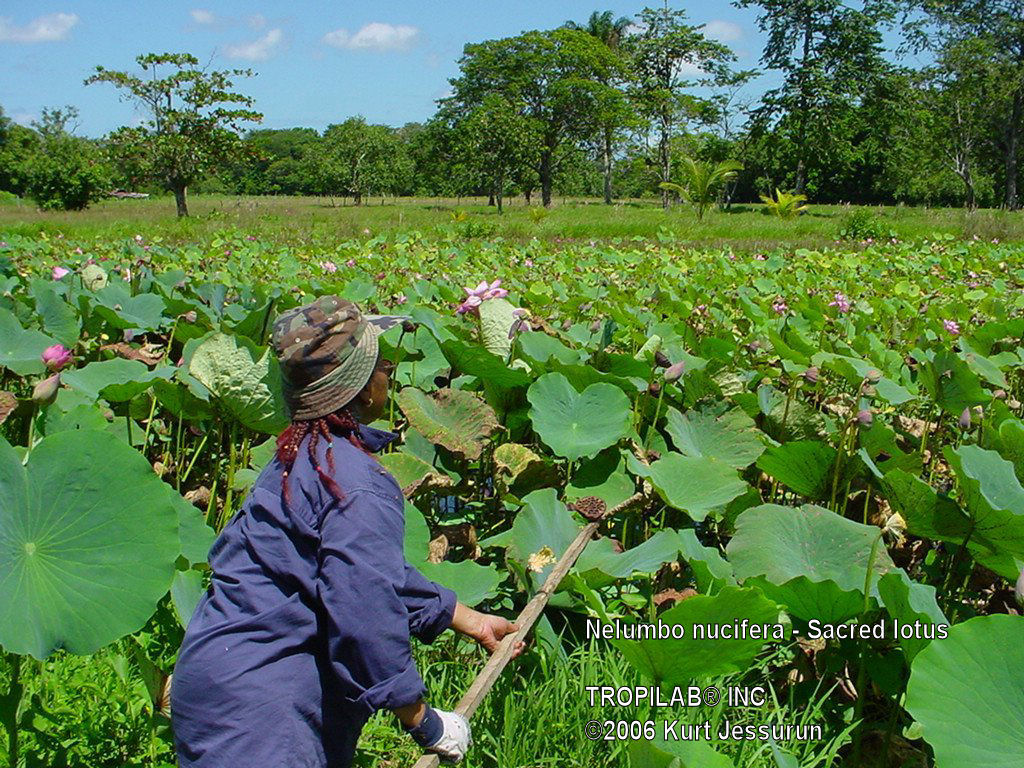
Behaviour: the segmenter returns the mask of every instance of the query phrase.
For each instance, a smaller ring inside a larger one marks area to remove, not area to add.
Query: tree
[[[485,96],[482,104],[474,109],[459,126],[464,149],[467,157],[490,195],[494,197],[499,214],[503,211],[503,199],[510,184],[522,178],[536,162],[540,144],[540,128],[530,118],[524,117],[522,107],[496,94]]]
[[[270,129],[250,131],[243,140],[243,151],[237,161],[230,168],[230,177],[233,187],[241,194],[301,194],[310,192],[302,161],[307,151],[320,140],[319,132],[311,128],[291,128],[282,130]]]
[[[7,118],[0,106],[0,189],[20,196],[25,194],[27,186],[26,167],[26,160],[31,157],[38,151],[41,139],[37,132],[24,126],[14,123]]]
[[[714,165],[708,162],[694,160],[690,157],[683,157],[683,184],[663,182],[659,186],[665,190],[676,192],[696,206],[699,220],[702,220],[706,209],[712,204],[724,184],[734,179],[744,165],[734,160],[726,160]]]
[[[879,24],[891,18],[892,8],[890,0],[863,0],[861,9],[852,8],[841,0],[738,0],[733,4],[744,9],[753,5],[762,8],[757,26],[768,35],[762,58],[766,67],[783,71],[783,85],[765,94],[763,106],[758,110],[762,131],[770,121],[778,119],[776,127],[793,146],[795,158],[795,191],[801,194],[807,187],[809,165],[815,162],[814,153],[825,154],[830,150],[830,140],[848,110],[869,91],[875,79],[885,74],[890,68],[884,58]]]
[[[488,95],[500,95],[509,102],[521,105],[521,116],[529,119],[539,130],[540,144],[536,165],[544,205],[550,207],[554,180],[563,147],[577,144],[592,135],[604,115],[622,100],[622,94],[608,84],[622,65],[621,60],[605,45],[588,34],[575,30],[558,29],[550,31],[532,31],[513,37],[466,45],[459,61],[461,76],[450,80],[454,94],[441,102],[457,113],[466,114],[482,104]]]
[[[657,156],[661,182],[671,182],[672,166],[670,145],[677,126],[682,115],[710,117],[714,110],[710,101],[685,92],[698,84],[709,84],[722,81],[729,73],[726,63],[736,58],[727,46],[705,38],[700,27],[686,24],[686,12],[670,9],[666,6],[660,9],[645,8],[638,16],[639,32],[627,38],[626,45],[631,57],[633,76],[633,96],[641,112],[653,121],[658,140]],[[688,71],[705,73],[695,80],[684,79],[683,74]],[[669,191],[662,188],[662,205],[667,209],[669,205]]]
[[[222,167],[239,153],[240,147],[239,124],[244,121],[261,122],[263,114],[249,109],[255,102],[250,97],[232,91],[232,76],[252,76],[251,70],[206,71],[199,69],[199,60],[188,52],[138,55],[136,61],[148,78],[97,66],[95,74],[85,80],[85,84],[107,82],[122,90],[124,98],[140,104],[152,117],[141,126],[121,128],[108,137],[117,154],[126,162],[136,163],[149,176],[159,180],[174,193],[179,217],[188,215],[186,196],[187,187],[214,169]],[[177,69],[163,77],[157,77],[157,71],[168,66]]]
[[[986,140],[1000,156],[1004,190],[1003,206],[1013,211],[1020,207],[1018,191],[1019,160],[1024,132],[1024,0],[920,0],[920,6],[927,15],[923,23],[919,22],[912,27],[918,47],[931,49],[940,61],[958,60],[962,64],[969,59],[970,65],[962,69],[973,79],[973,86],[985,102],[984,114],[990,119]]]
[[[24,161],[23,172],[26,177],[26,192],[44,209],[79,210],[86,208],[90,203],[103,198],[109,188],[110,174],[96,145],[87,139],[74,136],[67,129],[68,123],[77,119],[78,111],[73,106],[62,109],[43,109],[41,120],[31,124],[40,137],[38,149]]]
[[[366,195],[391,193],[408,182],[412,172],[411,164],[404,146],[390,127],[383,125],[369,125],[362,116],[355,116],[342,123],[328,126],[316,150],[307,155],[305,169],[317,179],[321,193],[332,195],[351,195],[359,206]]]
[[[599,139],[604,185],[604,204],[612,204],[612,174],[615,136],[617,131],[628,124],[634,113],[624,99],[609,105],[614,108],[606,111],[603,117]],[[600,41],[612,51],[618,51],[628,28],[632,22],[629,17],[620,17],[616,20],[612,11],[594,11],[584,26],[571,21],[566,22],[563,26],[568,29],[573,29],[585,32]],[[614,85],[605,81],[604,85]]]

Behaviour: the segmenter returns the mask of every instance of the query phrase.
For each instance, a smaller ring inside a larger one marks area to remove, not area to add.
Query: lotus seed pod
[[[49,377],[38,382],[33,389],[32,398],[33,402],[39,405],[48,405],[55,400],[60,384],[60,378],[59,373],[55,373]]]
[[[866,427],[870,427],[873,422],[873,415],[871,411],[867,409],[862,409],[858,411],[856,418],[859,424]]]
[[[654,355],[655,363],[658,367],[667,368],[672,364],[670,360],[661,350],[657,350]]]
[[[819,379],[819,368],[815,366],[809,368],[805,370],[803,374],[803,378],[809,383],[817,383]]]
[[[685,366],[685,361],[680,361],[674,364],[673,364],[666,369],[664,373],[664,378],[666,382],[674,382],[681,378],[683,374]]]
[[[1014,592],[1016,601],[1019,607],[1024,608],[1024,569],[1022,569],[1016,583]]]
[[[958,420],[958,423],[961,429],[966,429],[970,428],[972,420],[971,413],[969,408],[965,408],[962,412]]]

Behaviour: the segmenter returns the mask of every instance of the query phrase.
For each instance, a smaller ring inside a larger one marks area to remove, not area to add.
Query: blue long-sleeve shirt
[[[224,529],[211,549],[212,582],[189,623],[172,679],[171,704],[175,743],[182,768],[208,768],[259,765],[265,768],[341,768],[350,764],[361,729],[373,711],[415,703],[426,691],[411,654],[410,635],[429,643],[451,624],[456,602],[455,592],[426,579],[403,558],[404,504],[399,484],[375,460],[342,438],[334,437],[334,477],[344,497],[337,502],[322,485],[307,456],[307,437],[289,474],[290,504],[286,511],[281,493],[282,465],[275,459],[264,469],[237,515]],[[395,438],[395,434],[363,426],[359,436],[375,452]],[[327,472],[326,446],[322,440],[316,449],[320,466]]]

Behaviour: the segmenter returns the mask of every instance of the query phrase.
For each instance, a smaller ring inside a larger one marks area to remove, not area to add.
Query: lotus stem
[[[856,686],[857,699],[853,716],[853,721],[857,722],[861,719],[866,698],[865,691],[867,672],[866,658],[868,643],[867,639],[861,639],[859,645],[859,665]],[[873,542],[869,557],[865,579],[862,615],[866,615],[870,606],[870,592],[874,565],[877,555],[879,545],[882,540],[882,534],[880,530]],[[861,764],[861,748],[864,729],[860,722],[854,737],[852,766],[858,768]]]
[[[656,429],[656,425],[660,417],[660,413],[666,387],[668,382],[664,382],[660,389],[653,421],[649,423],[645,432],[643,447],[646,452],[650,440],[651,432]]]
[[[17,767],[20,749],[17,714],[24,690],[20,680],[22,657],[17,654],[11,653],[6,655],[11,667],[10,680],[7,694],[0,700],[4,705],[0,710],[3,714],[2,723],[7,733],[9,764],[12,768]]]

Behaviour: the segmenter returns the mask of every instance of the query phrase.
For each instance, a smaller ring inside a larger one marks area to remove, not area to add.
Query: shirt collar
[[[378,429],[364,424],[359,424],[359,436],[364,445],[373,452],[376,453],[393,441],[398,438],[398,434],[390,431]]]

